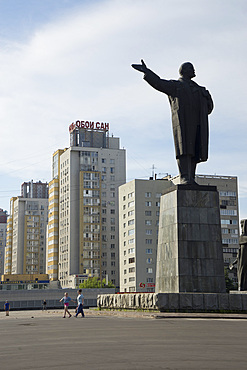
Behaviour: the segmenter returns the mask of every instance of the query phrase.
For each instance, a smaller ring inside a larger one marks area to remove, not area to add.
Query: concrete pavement
[[[0,359],[1,369],[15,370],[44,369],[93,369],[98,370],[181,369],[225,369],[246,369],[247,353],[246,355],[247,321],[246,316],[215,316],[202,315],[160,314],[137,312],[117,312],[86,310],[86,318],[62,318],[62,310],[50,310],[46,312],[38,311],[11,311],[9,317],[5,317],[4,312],[0,312]],[[154,320],[161,316],[166,318],[163,320]]]

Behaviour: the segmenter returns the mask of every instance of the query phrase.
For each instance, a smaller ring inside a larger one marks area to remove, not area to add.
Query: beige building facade
[[[118,287],[119,283],[118,273],[119,269],[118,238],[118,187],[126,181],[126,167],[125,150],[120,148],[120,138],[109,137],[108,131],[74,127],[70,133],[70,147],[56,152],[53,156],[53,179],[49,185],[49,206],[47,258],[47,272],[52,280],[59,279],[62,288],[75,288],[87,278],[96,276],[100,279],[108,278]],[[55,192],[51,191],[52,186]]]
[[[4,272],[4,260],[6,243],[7,231],[7,212],[0,208],[0,274],[1,276]]]
[[[10,215],[7,221],[7,239],[5,251],[5,257],[4,274],[43,274],[45,271],[45,265],[46,231],[48,212],[48,199],[40,198],[32,198],[12,197],[10,204]]]

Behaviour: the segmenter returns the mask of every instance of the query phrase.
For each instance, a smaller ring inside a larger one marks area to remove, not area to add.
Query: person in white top
[[[80,312],[83,318],[84,316],[85,318],[83,308],[84,302],[84,297],[82,293],[82,290],[80,289],[78,290],[77,303],[78,303],[77,312],[75,316],[76,318]]]

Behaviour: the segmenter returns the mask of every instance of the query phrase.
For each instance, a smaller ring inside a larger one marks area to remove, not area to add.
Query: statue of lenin
[[[162,79],[147,67],[142,59],[141,64],[132,64],[132,68],[144,73],[144,79],[155,89],[168,95],[172,114],[172,122],[174,139],[176,156],[180,175],[180,184],[195,184],[195,172],[197,163],[207,161],[208,157],[208,138],[209,134],[208,121],[208,115],[213,111],[213,101],[210,94],[205,87],[200,86],[191,79],[195,77],[195,70],[192,64],[188,62],[182,64],[179,70],[181,77],[177,80],[168,80]]]

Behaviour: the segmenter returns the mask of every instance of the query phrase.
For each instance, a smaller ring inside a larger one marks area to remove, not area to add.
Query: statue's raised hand
[[[146,65],[142,59],[141,62],[143,64],[132,64],[132,67],[137,70],[141,72],[146,73],[147,69],[148,70],[146,66]]]

